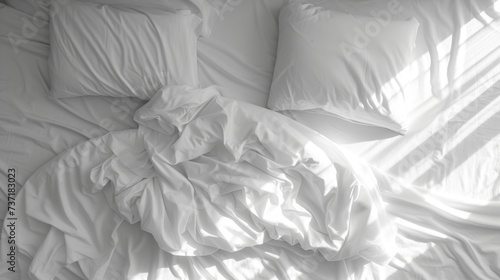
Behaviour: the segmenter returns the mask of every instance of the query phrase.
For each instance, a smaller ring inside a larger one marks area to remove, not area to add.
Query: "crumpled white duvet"
[[[272,239],[300,245],[303,249],[318,251],[329,261],[360,258],[381,264],[387,263],[395,253],[396,230],[386,214],[376,180],[371,170],[348,159],[338,147],[319,134],[279,114],[263,108],[221,97],[217,87],[194,89],[184,86],[164,87],[145,105],[136,112],[135,119],[139,125],[138,129],[116,132],[82,143],[57,157],[35,172],[17,196],[17,251],[33,259],[29,272],[34,279],[53,279],[60,269],[70,263],[78,261],[84,273],[91,279],[102,279],[117,241],[116,230],[122,222],[140,223],[142,230],[153,235],[160,248],[174,255],[193,256],[208,255],[220,250],[232,252],[265,243]],[[1,244],[5,247],[7,235],[4,231]]]

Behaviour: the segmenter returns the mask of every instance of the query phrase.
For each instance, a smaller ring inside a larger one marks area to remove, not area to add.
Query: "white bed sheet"
[[[499,95],[499,23],[490,16],[494,15],[490,1],[414,1],[412,7],[420,18],[421,27],[415,60],[409,69],[408,100],[410,116],[410,131],[406,136],[400,137],[384,130],[333,120],[322,123],[320,117],[303,114],[295,116],[379,168],[416,185],[425,187],[435,192],[468,200],[474,197],[484,202],[500,200],[500,180]],[[46,66],[48,51],[48,26],[40,26],[27,38],[27,27],[22,25],[31,17],[6,7],[0,7],[0,60],[2,64],[0,68],[0,179],[5,183],[7,167],[15,167],[19,186],[40,166],[55,155],[81,141],[104,134],[108,131],[137,127],[130,116],[142,103],[133,99],[94,98],[90,97],[62,100],[49,99],[46,94],[49,88]],[[373,265],[335,263],[334,267],[315,258],[301,258],[296,256],[311,256],[311,252],[303,252],[295,248],[282,248],[275,244],[242,251],[240,255],[225,254],[189,259],[180,259],[158,252],[151,254],[151,258],[140,258],[146,248],[155,248],[152,239],[145,237],[122,244],[117,248],[115,262],[132,250],[138,256],[130,265],[128,273],[138,279],[160,275],[166,266],[178,268],[179,275],[190,272],[186,267],[194,267],[209,275],[225,269],[219,265],[249,270],[248,276],[260,269],[264,276],[271,271],[300,276],[304,279],[336,275],[341,279],[410,279],[440,274],[457,279],[464,279],[468,269],[478,268],[465,257],[471,252],[447,244],[457,242],[436,232],[436,239],[429,238],[432,233],[427,232],[426,238],[402,234],[398,240],[402,250],[389,267],[381,268]],[[277,41],[277,16],[283,0],[231,1],[210,37],[199,41],[200,80],[203,85],[216,84],[224,86],[226,96],[265,106],[271,82]],[[59,279],[71,279],[82,272],[75,266],[63,272]],[[5,188],[2,189],[0,214],[5,214]],[[423,232],[427,230],[402,222],[401,227]],[[16,48],[11,43],[12,38],[27,39]],[[123,225],[124,230],[137,231],[137,226]],[[487,255],[477,260],[482,265],[487,264]],[[464,263],[450,262],[453,257],[465,261]],[[354,1],[355,6],[362,7],[365,1]],[[267,262],[261,261],[265,254]]]
[[[225,96],[266,107],[271,84],[275,60],[278,36],[278,17],[280,9],[283,4],[283,0],[254,1],[239,0],[235,1],[228,1],[222,6],[220,15],[209,38],[201,38],[198,45],[199,75],[200,83],[204,86],[214,84],[223,85]]]
[[[491,202],[500,200],[500,126],[500,63],[500,28],[498,2],[496,11],[494,1],[400,1],[404,7],[403,16],[415,16],[421,23],[412,64],[400,74],[407,83],[405,89],[409,116],[410,130],[406,136],[399,136],[388,130],[359,125],[332,118],[327,118],[307,113],[289,112],[284,113],[315,129],[381,170],[401,179],[410,184],[428,189],[433,193],[466,201],[477,200],[479,204],[487,205]],[[204,79],[223,85],[231,93],[245,93],[247,97],[233,96],[248,101],[250,97],[265,96],[273,75],[264,76],[260,73],[272,73],[277,33],[277,16],[283,1],[246,1],[226,13],[209,40],[202,42],[200,47],[202,70],[207,71],[209,64],[204,59],[216,56],[220,70],[203,74]],[[499,269],[486,253],[478,253],[477,249],[498,248],[498,242],[483,240],[479,229],[466,222],[462,226],[467,234],[481,236],[478,240],[464,241],[451,233],[418,226],[400,218],[401,234],[397,240],[401,250],[389,267],[366,266],[362,269],[351,270],[352,275],[359,279],[468,279],[482,274],[478,270],[490,271],[482,275],[485,279],[497,277]],[[349,12],[366,14],[373,10],[382,10],[387,1],[344,1],[338,7]],[[262,81],[261,88],[245,85],[246,81]],[[269,63],[260,63],[262,58],[267,58]],[[260,13],[257,25],[255,13]],[[456,242],[463,242],[463,246],[456,246]],[[253,71],[258,64],[260,72]],[[259,22],[266,23],[264,30]]]

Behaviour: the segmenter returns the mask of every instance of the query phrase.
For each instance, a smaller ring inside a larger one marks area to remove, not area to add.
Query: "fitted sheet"
[[[414,59],[408,70],[408,99],[411,129],[405,137],[399,137],[385,130],[330,119],[308,114],[287,113],[296,119],[314,128],[371,164],[409,183],[430,189],[434,193],[456,197],[465,201],[476,199],[483,205],[499,200],[500,185],[499,113],[498,59],[499,27],[490,1],[420,1],[406,2],[422,24]],[[49,88],[46,61],[48,53],[48,26],[41,24],[33,34],[23,38],[23,25],[28,16],[2,5],[0,12],[0,54],[2,63],[0,79],[0,173],[2,182],[6,182],[8,167],[16,168],[18,186],[22,185],[35,170],[54,156],[78,143],[111,131],[137,127],[131,114],[144,103],[133,99],[94,98],[90,97],[60,100],[49,99],[46,94]],[[161,267],[167,262],[171,267],[177,265],[179,275],[189,274],[188,266],[193,266],[210,274],[210,267],[222,263],[226,267],[238,267],[256,271],[281,271],[286,275],[318,279],[335,274],[342,278],[367,279],[410,279],[415,275],[425,278],[434,275],[462,279],[488,262],[487,254],[475,249],[468,251],[457,245],[457,240],[441,232],[419,227],[404,220],[398,220],[403,233],[420,231],[421,235],[401,234],[398,240],[401,250],[389,267],[351,263],[335,263],[335,267],[308,252],[275,244],[244,250],[238,257],[227,253],[207,257],[180,259],[158,252],[158,256],[141,260],[146,248],[154,248],[154,241],[142,236],[118,246],[116,263],[131,250],[139,256],[130,263],[130,276],[162,275]],[[211,37],[200,39],[199,51],[200,77],[202,85],[216,84],[224,87],[224,95],[265,107],[272,77],[277,39],[277,17],[282,0],[262,1],[233,1],[216,24]],[[63,272],[61,279],[77,279],[82,273],[77,265]],[[356,1],[341,7],[363,12],[365,1]],[[5,215],[6,188],[2,188],[0,214]],[[16,47],[11,44],[11,38],[26,40]],[[122,225],[126,230],[139,231],[134,225]],[[289,255],[283,263],[278,255]],[[454,257],[464,262],[449,262]],[[269,261],[263,265],[261,257]],[[482,244],[488,244],[488,240],[481,240]]]

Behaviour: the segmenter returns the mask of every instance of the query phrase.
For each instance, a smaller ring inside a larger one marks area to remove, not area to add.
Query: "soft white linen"
[[[410,129],[406,137],[395,137],[394,133],[375,128],[357,125],[333,119],[300,112],[287,112],[287,114],[311,127],[381,169],[412,184],[428,188],[436,192],[462,197],[473,197],[486,200],[496,199],[499,195],[497,166],[498,160],[498,128],[495,124],[500,118],[498,106],[500,67],[496,62],[499,57],[500,36],[498,32],[500,25],[499,14],[495,12],[489,1],[476,1],[473,6],[461,5],[449,10],[447,3],[436,3],[426,2],[419,5],[405,5],[405,10],[412,10],[421,24],[418,36],[416,58],[406,70],[408,81],[405,85]]]
[[[25,28],[27,22],[33,22],[31,18],[8,6],[0,8],[0,59],[2,63],[0,69],[0,133],[1,167],[2,180],[6,181],[7,168],[12,167],[17,169],[17,180],[19,189],[31,174],[43,164],[58,154],[82,141],[102,135],[111,130],[120,130],[137,126],[132,117],[134,110],[144,104],[138,100],[129,98],[115,99],[109,97],[58,100],[49,97],[49,80],[47,60],[49,53],[49,36],[48,23],[41,25],[32,34],[30,29]],[[0,207],[2,217],[7,207]],[[1,192],[6,193],[5,189],[1,187]],[[3,194],[0,200],[5,201]],[[27,29],[31,33],[25,33]]]
[[[475,197],[477,204],[488,205],[500,199],[499,140],[500,105],[498,106],[500,67],[498,62],[500,45],[498,13],[492,8],[493,1],[447,1],[400,1],[404,8],[401,14],[402,18],[416,17],[420,24],[413,61],[407,69],[405,92],[409,129],[405,137],[397,137],[396,133],[383,129],[355,124],[335,118],[315,115],[304,112],[293,112],[293,117],[326,136],[366,161],[412,185],[428,189],[432,193],[465,201]],[[420,221],[410,223],[399,219],[398,227],[402,230],[397,239],[398,254],[388,267],[369,266],[348,267],[351,279],[387,279],[394,280],[419,278],[424,279],[499,279],[494,229],[488,238],[480,236],[484,229],[462,223],[452,229],[461,231],[458,237],[451,232]],[[209,65],[204,57],[200,57],[202,73],[212,65],[214,75],[201,74],[200,79],[212,81],[227,88],[242,89],[228,92],[235,97],[248,100],[259,92],[264,95],[264,87],[257,91],[259,84],[245,87],[237,81],[257,80],[251,66],[255,65],[254,58],[270,57],[271,48],[263,47],[276,42],[268,38],[277,38],[277,12],[283,0],[271,1],[246,1],[224,16],[224,20],[215,27],[213,35],[220,41],[200,40],[200,47],[204,52],[210,47],[211,53],[220,53]],[[370,16],[370,12],[384,9],[389,1],[340,1],[318,0],[316,2],[347,13]],[[226,73],[220,69],[230,69],[232,61],[237,61],[238,71]],[[261,62],[260,73],[274,69]],[[258,79],[265,85],[270,85],[270,77]],[[266,29],[255,23],[258,14],[259,22],[266,22]],[[323,279],[315,274],[311,279]],[[350,279],[339,275],[337,279]],[[237,27],[240,21],[245,27]],[[227,36],[217,30],[224,30]],[[242,92],[251,94],[239,96]]]
[[[495,259],[488,256],[499,253],[500,243],[496,239],[500,226],[496,216],[500,208],[500,202],[491,202],[486,205],[474,200],[461,201],[431,193],[425,189],[407,185],[364,164],[319,134],[279,114],[251,105],[222,98],[215,88],[193,90],[186,87],[166,87],[136,112],[135,119],[140,124],[138,129],[111,133],[78,145],[46,164],[31,177],[16,198],[17,211],[18,253],[33,258],[30,269],[32,279],[52,279],[63,266],[76,262],[88,279],[110,279],[105,275],[116,275],[123,265],[117,258],[136,261],[138,256],[122,251],[115,256],[115,251],[142,242],[150,244],[151,240],[140,236],[151,233],[156,242],[155,261],[171,262],[164,253],[186,256],[213,255],[207,259],[220,257],[230,252],[258,246],[235,256],[284,250],[292,253],[290,264],[294,264],[296,255],[305,254],[313,272],[302,267],[305,277],[323,270],[329,261],[342,261],[346,267],[355,268],[353,273],[363,273],[366,260],[383,264],[390,259],[394,250],[395,229],[390,222],[394,217],[400,231],[400,236],[437,241],[447,235],[450,240],[449,250],[467,260],[478,260],[465,275],[470,278],[491,279],[496,276]],[[146,273],[147,277],[158,277],[176,273],[176,265],[165,267],[163,272]],[[296,248],[290,248],[271,241],[269,248],[257,247],[271,239],[285,241]],[[5,220],[1,243],[7,244],[9,220]],[[124,222],[139,223],[142,231],[120,224]],[[200,272],[190,270],[195,279],[204,276]],[[2,246],[2,257],[7,256],[8,247]],[[465,243],[469,245],[467,252],[458,244]],[[385,203],[391,216],[386,217]],[[475,238],[467,236],[473,229]],[[308,249],[320,253],[311,255]],[[153,270],[165,264],[160,262]],[[340,270],[338,276],[347,271]]]
[[[106,5],[114,5],[140,8],[167,9],[171,11],[178,11],[183,10],[190,11],[197,15],[203,22],[197,29],[201,35],[208,37],[210,34],[213,27],[214,19],[217,15],[218,11],[217,0],[143,0],[139,1],[135,0],[78,0],[76,1],[95,3]],[[52,2],[52,8],[50,5],[52,0],[6,0],[7,4],[31,17],[44,21],[49,20],[51,11],[58,11],[63,6],[75,0],[56,0]]]
[[[286,110],[311,110],[318,113],[336,116],[354,122],[387,128],[403,134],[407,131],[406,118],[406,111],[402,81],[397,74],[408,65],[414,49],[418,23],[414,18],[403,20],[394,19],[404,8],[399,4],[390,4],[383,10],[375,12],[376,17],[357,16],[340,12],[334,9],[328,9],[315,5],[291,1],[282,8],[279,18],[279,39],[275,69],[268,104],[269,109],[281,111]]]
[[[200,85],[207,86],[214,84],[224,87],[224,96],[266,107],[270,89],[275,61],[278,38],[278,25],[277,18],[284,0],[252,1],[230,0],[218,5],[221,14],[215,19],[213,31],[209,38],[200,38],[198,43],[198,62]]]
[[[380,129],[358,125],[332,118],[320,117],[306,113],[290,112],[295,119],[316,130],[382,170],[410,184],[428,189],[432,193],[465,201],[475,198],[478,204],[488,205],[500,199],[499,145],[499,134],[500,110],[498,105],[500,93],[500,68],[498,63],[500,43],[499,13],[494,10],[491,1],[421,1],[417,2],[403,2],[406,11],[415,15],[420,23],[415,59],[406,70],[408,74],[405,89],[407,99],[409,131],[404,137],[395,137],[394,133]],[[461,229],[460,238],[444,228],[418,222],[400,220],[398,224],[401,233],[397,237],[398,253],[389,266],[374,272],[382,279],[498,279],[498,265],[490,261],[498,258],[497,249],[495,238],[480,236],[484,229],[469,225],[453,226],[454,230]]]
[[[48,23],[37,22],[36,30],[28,28],[29,23],[35,23],[34,19],[8,6],[0,5],[0,73],[0,181],[7,182],[7,168],[15,168],[17,187],[19,191],[31,174],[45,163],[62,152],[85,140],[102,135],[111,130],[132,128],[137,126],[132,117],[135,109],[143,104],[137,100],[126,98],[121,99],[88,97],[83,100],[75,99],[60,100],[49,98],[49,79],[47,65],[49,50],[49,40]],[[72,266],[71,271],[65,270],[59,274],[57,280],[83,279],[79,266]],[[3,219],[7,210],[7,189],[2,186],[0,193],[0,212]],[[17,266],[20,270],[27,271],[30,260],[19,255]],[[13,279],[14,276],[3,264],[0,270],[0,279]],[[19,279],[30,279],[27,276]]]
[[[410,130],[405,137],[395,137],[390,131],[335,121],[319,131],[367,161],[409,183],[429,189],[433,197],[438,193],[447,198],[454,197],[458,200],[480,199],[463,212],[453,212],[460,215],[459,223],[448,223],[438,214],[445,210],[438,203],[433,212],[417,210],[405,213],[404,209],[415,209],[411,201],[404,201],[392,212],[419,219],[397,219],[399,231],[397,238],[398,251],[391,264],[383,267],[358,261],[328,262],[320,255],[280,241],[271,242],[232,253],[219,251],[210,256],[190,257],[173,256],[161,250],[150,234],[142,234],[139,224],[122,223],[117,232],[119,240],[104,279],[194,279],[198,277],[209,279],[388,279],[498,279],[498,229],[467,218],[477,204],[490,207],[500,198],[498,162],[499,86],[493,86],[498,79],[498,22],[490,19],[494,14],[488,1],[439,1],[403,2],[409,15],[416,13],[420,22],[415,63],[410,66],[412,83],[408,85]],[[5,183],[7,166],[15,166],[18,171],[19,188],[38,167],[57,154],[88,138],[99,136],[108,131],[136,127],[131,115],[141,103],[129,98],[122,99],[89,97],[54,101],[47,97],[48,87],[47,57],[49,49],[47,25],[38,25],[34,36],[23,36],[23,25],[35,22],[32,18],[5,6],[0,11],[0,62],[0,119],[1,179]],[[223,95],[259,104],[266,100],[271,82],[277,38],[277,17],[282,0],[248,0],[241,3],[233,1],[215,27],[211,37],[199,40],[200,64],[200,81],[203,85],[218,84],[225,88]],[[346,12],[355,11],[368,15],[373,3],[375,11],[387,5],[382,1],[344,1],[340,6]],[[59,280],[86,279],[78,262],[59,273]],[[18,254],[19,266],[26,273],[31,260]],[[314,116],[307,125],[316,128],[323,119]],[[0,278],[11,279],[12,275],[2,266]],[[1,195],[0,211],[6,211],[5,195]],[[497,209],[489,208],[494,212],[491,220],[496,221]],[[13,45],[9,36],[21,40]],[[434,223],[429,223],[429,216],[437,217]],[[20,279],[29,279],[25,273]]]
[[[34,258],[30,270],[35,279],[52,279],[62,267],[78,260],[89,278],[101,279],[117,242],[115,230],[124,219],[132,224],[140,221],[142,230],[152,234],[160,248],[175,255],[193,256],[214,254],[218,249],[230,252],[262,244],[272,239],[300,245],[303,249],[317,251],[329,261],[360,258],[382,264],[390,260],[394,251],[395,229],[387,218],[373,175],[366,169],[355,166],[333,144],[282,115],[251,105],[222,98],[215,88],[195,90],[183,86],[164,88],[135,113],[140,129],[112,133],[79,145],[50,162],[34,174],[23,188],[16,201],[19,210],[17,223],[19,252]]]
[[[201,21],[196,15],[186,10],[173,12],[150,8],[139,8],[124,6],[101,5],[70,0],[68,4],[62,5],[51,13],[50,28],[51,34],[49,64],[51,87],[51,93],[55,98],[91,95],[121,97],[135,97],[148,100],[164,85],[181,85],[198,86],[197,58],[196,49],[198,35],[195,31]],[[52,5],[58,4],[53,0]]]

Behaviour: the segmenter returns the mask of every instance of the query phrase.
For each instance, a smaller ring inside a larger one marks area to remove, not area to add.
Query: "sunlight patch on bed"
[[[305,276],[304,273],[298,270],[293,266],[289,266],[287,269],[286,274],[289,278],[290,279],[300,279]]]
[[[149,275],[149,273],[140,273],[138,274],[134,276],[133,276],[131,280],[147,280]]]
[[[427,195],[424,201],[442,211],[443,214],[451,215],[452,216],[463,220],[467,220],[470,216],[471,214],[468,212],[459,210],[448,206],[432,197],[428,195]]]
[[[254,279],[263,273],[266,269],[263,263],[265,260],[257,258],[248,257],[247,259],[237,261],[231,258],[228,258],[223,261],[225,266],[232,269],[233,276],[239,279]],[[217,275],[215,272],[213,275]]]
[[[482,12],[479,19],[474,18],[460,28],[460,40],[454,43],[453,33],[436,46],[439,59],[438,72],[431,75],[431,61],[430,54],[426,53],[403,70],[400,74],[407,73],[403,78],[409,81],[405,85],[409,115],[410,127],[414,126],[412,120],[420,121],[436,108],[445,109],[426,127],[422,127],[423,131],[418,130],[413,132],[426,137],[413,137],[412,141],[402,142],[402,146],[397,148],[402,157],[394,157],[394,153],[376,153],[378,157],[384,157],[382,169],[389,169],[397,164],[403,157],[408,156],[429,140],[434,134],[447,126],[449,121],[460,114],[461,110],[473,102],[500,80],[500,50],[498,49],[499,33],[493,26],[499,22],[495,19]],[[459,130],[460,134],[457,138],[450,134],[454,140],[453,144],[448,148],[447,153],[496,112],[490,111],[479,114]],[[372,151],[393,151],[395,143],[399,143],[397,137],[388,141],[372,143],[378,147]],[[441,93],[439,98],[422,92],[431,92],[430,88],[422,88],[429,80],[436,81]],[[419,157],[419,161],[413,164],[420,164],[426,158],[426,170],[433,167],[432,160],[428,160],[433,154],[428,154]],[[409,172],[415,171],[411,168],[403,173],[395,175],[403,177],[409,176]],[[417,178],[426,171],[421,169],[419,174],[412,174],[412,178]],[[376,156],[370,154],[370,149],[366,149],[367,157]],[[450,57],[455,61],[450,66]],[[492,105],[487,108],[496,108]],[[444,81],[451,81],[451,84]]]
[[[434,168],[440,168],[435,165],[448,155],[453,154],[455,150],[471,136],[483,130],[482,126],[491,121],[500,111],[500,97],[492,98],[492,94],[484,93],[478,96],[471,92],[460,101],[456,103],[451,107],[444,111],[443,118],[440,118],[433,123],[435,133],[426,138],[423,142],[418,145],[418,150],[411,152],[409,158],[414,165],[418,165],[418,168],[414,168],[405,172],[405,178],[412,182],[428,173]],[[453,165],[454,171],[449,173],[448,176],[453,175],[453,172],[460,172],[459,166]],[[468,159],[461,163],[463,165],[469,160],[475,160],[474,154],[471,154]],[[483,152],[483,147],[475,152]],[[487,100],[479,102],[478,99]],[[487,105],[480,105],[482,103]]]
[[[442,83],[439,89],[441,98],[445,97],[449,94],[453,94],[452,98],[456,98],[466,93],[472,86],[467,86],[468,83],[482,73],[489,68],[496,68],[495,60],[499,57],[494,53],[498,45],[498,41],[493,39],[495,30],[491,28],[495,19],[491,18],[484,11],[480,15],[480,19],[474,18],[460,28],[460,31],[449,36],[436,46],[439,62],[437,66],[438,70],[437,77],[431,77],[435,82]],[[430,63],[427,68],[424,73],[430,73],[431,69]],[[456,35],[457,37],[458,42],[454,42]],[[493,74],[488,77],[492,77],[494,73]]]
[[[454,137],[449,141],[447,143],[443,150],[445,154],[449,153],[461,143],[476,130],[487,121],[495,115],[499,113],[500,107],[500,97],[498,97],[493,100],[479,112],[473,116],[459,128],[456,132]]]

